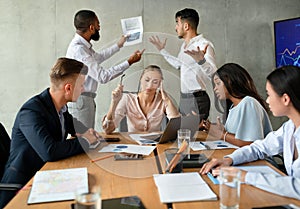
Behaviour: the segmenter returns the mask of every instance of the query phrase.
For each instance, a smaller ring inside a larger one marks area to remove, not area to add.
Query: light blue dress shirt
[[[254,161],[258,159],[263,159],[267,156],[271,156],[283,152],[284,163],[288,176],[276,176],[273,174],[265,174],[253,172],[248,172],[245,178],[245,182],[259,188],[279,195],[300,199],[300,158],[293,160],[295,148],[297,148],[299,154],[300,148],[300,128],[296,128],[293,122],[290,120],[286,122],[276,131],[269,133],[264,140],[258,140],[248,146],[243,147],[238,149],[231,154],[227,156],[233,159],[233,165]]]
[[[228,117],[225,124],[225,130],[230,133],[235,134],[235,138],[245,141],[254,141],[260,139],[264,139],[267,134],[272,130],[272,126],[267,113],[263,107],[255,98],[249,96],[245,96],[237,106],[233,106],[229,111]]]

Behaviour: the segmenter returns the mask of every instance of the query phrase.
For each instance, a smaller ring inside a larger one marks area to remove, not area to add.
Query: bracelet
[[[225,142],[226,141],[226,137],[228,133],[227,131],[226,131],[223,137],[223,141]]]
[[[205,63],[206,61],[206,59],[204,58],[197,63],[200,65],[201,65]]]

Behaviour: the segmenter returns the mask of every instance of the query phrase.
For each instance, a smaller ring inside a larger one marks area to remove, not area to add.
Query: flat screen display
[[[276,68],[283,66],[290,65],[299,66],[300,68],[300,17],[295,18],[276,21],[274,23],[275,50],[276,66]]]

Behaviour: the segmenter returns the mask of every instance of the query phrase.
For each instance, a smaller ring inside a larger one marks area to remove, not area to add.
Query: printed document
[[[124,44],[124,46],[127,46],[137,44],[142,42],[143,32],[143,26],[142,17],[140,16],[136,17],[134,17],[125,19],[121,19],[121,23],[122,29],[124,35],[130,35],[127,39],[127,40]]]
[[[198,172],[192,172],[188,173],[182,173],[160,174],[155,174],[153,175],[155,183],[158,189],[160,200],[163,203],[183,202],[190,201],[213,200],[217,200],[216,194],[212,191],[208,185],[201,177]]]
[[[83,190],[83,192],[88,192],[88,175],[87,168],[73,168],[71,169],[50,170],[44,171],[39,171],[35,174],[31,191],[28,200],[28,204],[32,204],[37,203],[58,201],[69,200],[73,200],[75,197],[75,191],[79,188]]]
[[[129,144],[110,144],[106,146],[99,150],[99,152],[113,152],[120,153],[120,152],[124,153],[137,154],[146,155],[150,155],[152,151],[157,147],[155,146],[145,146]]]

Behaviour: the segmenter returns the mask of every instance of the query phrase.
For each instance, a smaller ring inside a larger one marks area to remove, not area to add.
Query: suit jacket
[[[1,181],[8,183],[16,183],[23,184],[27,183],[44,164],[49,161],[55,161],[84,152],[85,149],[88,149],[89,143],[85,140],[77,137],[67,140],[66,138],[69,133],[74,137],[76,132],[82,132],[88,129],[75,119],[73,124],[73,118],[67,111],[64,113],[65,127],[65,135],[63,138],[59,117],[52,100],[48,88],[40,94],[28,100],[21,108],[18,113],[13,127],[10,154],[3,177]]]

